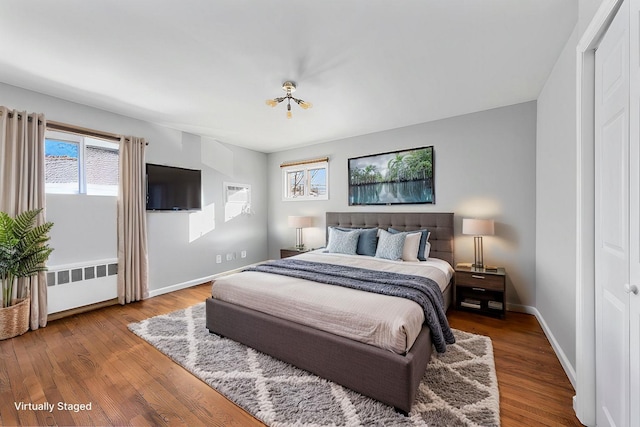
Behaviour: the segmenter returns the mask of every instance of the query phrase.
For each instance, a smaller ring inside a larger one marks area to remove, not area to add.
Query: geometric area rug
[[[371,425],[394,426],[500,426],[499,395],[491,340],[487,337],[455,330],[456,343],[447,347],[447,352],[440,354],[434,352],[418,390],[418,395],[408,416],[397,413],[392,407],[304,371],[234,341],[209,333],[205,325],[205,307],[203,302],[186,309],[154,317],[128,325],[129,329],[197,377],[261,421],[270,426],[367,426]]]

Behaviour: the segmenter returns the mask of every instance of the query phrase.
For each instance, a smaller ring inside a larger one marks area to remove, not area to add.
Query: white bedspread
[[[383,295],[279,275],[257,272],[242,272],[216,279],[212,288],[212,297],[299,323],[402,354],[411,348],[422,327],[424,315],[420,306],[415,302],[402,298]],[[346,255],[314,251],[295,256],[308,261],[329,263],[429,277],[438,283],[441,290],[446,288],[453,274],[453,269],[447,262],[434,258],[423,262],[403,262],[358,255]]]

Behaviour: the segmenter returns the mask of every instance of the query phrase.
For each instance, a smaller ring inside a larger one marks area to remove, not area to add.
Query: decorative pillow
[[[358,242],[356,252],[359,255],[375,256],[377,244],[378,228],[366,228],[352,229],[348,228],[334,227],[338,230],[343,231],[350,231],[357,230],[359,233]]]
[[[329,227],[329,241],[327,247],[327,251],[331,253],[356,254],[358,239],[360,233],[358,230],[348,231],[342,231],[333,227]]]
[[[430,242],[426,242],[425,245],[424,256],[426,261],[429,257],[431,247],[431,243]]]
[[[419,260],[417,256],[421,238],[422,234],[423,233],[417,232],[413,233],[407,233],[404,244],[403,249],[402,257],[403,261],[409,261],[418,262]]]
[[[402,258],[404,245],[407,233],[401,233],[393,234],[383,230],[381,230],[375,257],[396,260],[401,260]]]
[[[429,253],[425,254],[425,247],[428,240],[430,236],[430,232],[426,229],[411,231],[412,232],[421,232],[422,234],[419,247],[417,256],[418,260],[422,261],[426,261]],[[392,228],[388,228],[389,232],[394,234],[399,233],[401,232]]]

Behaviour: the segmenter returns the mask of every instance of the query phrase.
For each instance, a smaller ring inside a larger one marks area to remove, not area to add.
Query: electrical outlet
[[[242,250],[241,253],[241,258],[246,258],[247,254],[247,251],[246,250]]]
[[[229,261],[233,260],[234,258],[234,254],[232,253],[227,253],[226,256],[226,260]]]
[[[217,255],[216,258],[216,263],[222,263],[222,255]]]

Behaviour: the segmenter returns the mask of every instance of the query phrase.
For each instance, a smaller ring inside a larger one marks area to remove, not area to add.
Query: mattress
[[[415,302],[402,298],[377,294],[290,277],[259,272],[246,271],[215,279],[212,288],[212,297],[221,300],[278,317],[401,354],[409,350],[420,332],[424,319],[422,308]],[[453,268],[445,261],[433,258],[422,262],[412,262],[394,261],[367,256],[338,254],[315,251],[295,256],[308,261],[342,265],[428,277],[435,281],[442,291],[447,287],[453,274]]]

